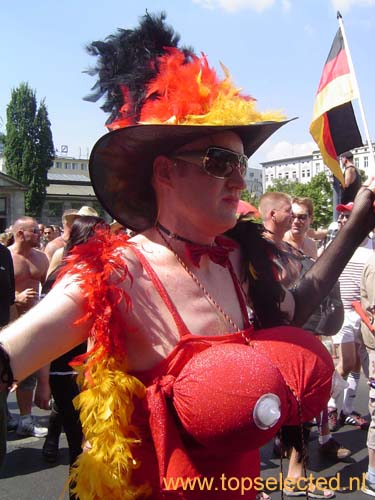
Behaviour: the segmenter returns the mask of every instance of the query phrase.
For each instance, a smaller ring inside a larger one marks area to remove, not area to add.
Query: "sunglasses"
[[[349,219],[350,215],[351,214],[340,214],[339,218],[338,219],[339,221],[345,219]]]
[[[171,158],[176,159],[187,160],[192,163],[202,166],[203,170],[209,175],[219,179],[224,179],[229,177],[236,169],[244,179],[248,166],[248,158],[246,155],[236,153],[230,150],[216,147],[210,147],[204,152],[192,151],[188,151],[175,154]]]
[[[306,221],[308,217],[308,214],[292,214],[292,218],[295,219],[299,220],[300,221]]]

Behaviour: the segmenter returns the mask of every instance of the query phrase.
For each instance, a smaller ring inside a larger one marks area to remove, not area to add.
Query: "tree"
[[[305,184],[296,181],[292,182],[284,179],[277,179],[271,187],[266,191],[276,191],[286,193],[293,197],[308,197],[312,199],[314,206],[314,227],[327,227],[332,220],[332,207],[333,189],[331,184],[325,173],[321,172],[312,178],[310,182]]]
[[[248,202],[254,206],[256,206],[257,207],[259,203],[259,199],[257,195],[254,193],[249,192],[249,191],[250,190],[246,189],[242,192],[241,197],[241,199]]]
[[[30,88],[27,83],[21,83],[19,87],[12,90],[11,99],[7,107],[7,114],[6,133],[4,149],[5,164],[7,173],[27,186],[28,190],[25,196],[25,214],[39,218],[46,195],[47,173],[53,163],[54,153],[54,148],[50,123],[46,106],[43,99],[38,109],[35,91]]]

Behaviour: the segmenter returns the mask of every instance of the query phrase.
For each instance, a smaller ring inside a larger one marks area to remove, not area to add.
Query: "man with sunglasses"
[[[307,234],[314,219],[314,207],[310,198],[300,198],[296,197],[292,199],[292,224],[289,230],[284,234],[284,241],[288,242],[293,247],[299,250],[312,259],[317,259],[317,250],[315,242],[310,238],[309,238]]]
[[[41,234],[36,220],[30,217],[23,217],[15,221],[12,227],[15,241],[9,248],[13,259],[15,282],[15,297],[16,317],[25,313],[38,303],[40,286],[45,282],[48,265],[48,260],[44,253],[39,248]],[[44,437],[47,433],[47,429],[36,425],[32,416],[32,406],[35,388],[36,388],[35,399],[37,404],[47,409],[49,398],[49,390],[48,375],[46,369],[31,375],[19,382],[16,391],[17,401],[20,412],[19,422],[16,431],[18,435],[25,436]]]

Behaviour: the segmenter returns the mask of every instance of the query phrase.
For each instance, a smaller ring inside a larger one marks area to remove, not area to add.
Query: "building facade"
[[[259,167],[257,168],[253,167],[249,167],[246,176],[245,180],[248,191],[257,198],[259,199],[263,193],[263,170]]]
[[[111,218],[104,210],[98,201],[92,187],[88,171],[88,159],[80,159],[64,156],[56,156],[53,165],[47,173],[49,183],[47,187],[47,193],[39,223],[61,225],[62,214],[67,209],[78,209],[84,205],[91,206],[110,223]],[[18,218],[25,214],[24,194],[28,188],[6,174],[4,160],[1,149],[0,151],[0,228],[7,227]]]
[[[263,191],[265,192],[267,188],[272,186],[276,180],[280,179],[303,183],[308,183],[313,177],[321,172],[325,172],[328,176],[332,177],[331,171],[324,165],[322,157],[319,151],[314,151],[309,155],[280,159],[261,163],[263,170]],[[354,159],[354,163],[357,168],[364,171],[367,177],[371,176],[369,171],[370,161],[370,148],[366,145],[352,150]]]

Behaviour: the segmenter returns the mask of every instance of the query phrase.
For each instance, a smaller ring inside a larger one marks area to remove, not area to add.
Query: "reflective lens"
[[[179,159],[201,165],[206,173],[214,177],[222,179],[228,178],[232,174],[235,169],[237,169],[242,177],[245,177],[248,165],[248,159],[246,155],[236,153],[230,150],[216,147],[209,147],[204,153],[191,151],[182,152],[170,157],[172,158]]]
[[[220,178],[225,178],[230,176],[235,169],[237,169],[242,177],[245,177],[247,171],[248,159],[245,155],[232,152],[232,151],[219,148],[209,148],[203,158],[202,162],[204,170],[210,175]]]

